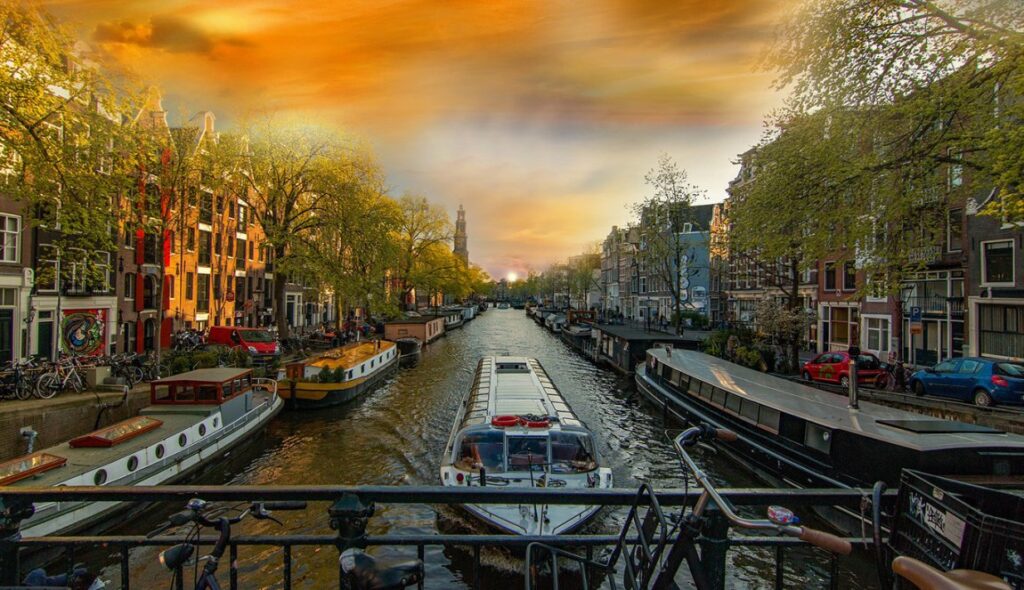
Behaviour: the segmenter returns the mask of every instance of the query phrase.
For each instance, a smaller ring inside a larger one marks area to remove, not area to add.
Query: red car
[[[814,359],[804,364],[802,374],[804,381],[817,381],[838,384],[843,387],[849,387],[849,363],[851,358],[848,352],[844,351],[822,353]],[[884,371],[878,358],[870,353],[863,353],[858,356],[857,367],[857,380],[859,385],[877,385]]]

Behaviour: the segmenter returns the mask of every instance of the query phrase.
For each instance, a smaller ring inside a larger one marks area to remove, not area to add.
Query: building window
[[[824,273],[825,291],[837,291],[836,280],[836,266],[834,262],[826,262],[824,265]]]
[[[57,266],[58,250],[56,246],[42,243],[39,247],[39,258],[36,269],[36,284],[39,291],[44,292],[48,292],[56,291],[58,279],[57,274]]]
[[[214,253],[219,256],[222,252],[222,237],[220,233],[217,233],[214,237]]]
[[[246,206],[238,203],[238,225],[239,231],[245,232],[248,225],[248,210]]]
[[[122,326],[122,336],[123,346],[122,351],[127,353],[136,351],[136,344],[137,340],[136,325],[134,322],[125,322]]]
[[[249,260],[254,260],[254,254],[255,242],[250,240],[249,244],[248,257]]]
[[[227,240],[227,257],[234,257],[235,240],[230,239],[230,236]]]
[[[866,348],[871,351],[875,352],[879,357],[883,357],[889,351],[890,332],[889,319],[885,318],[864,318],[865,328],[867,338],[866,343]]]
[[[213,300],[217,301],[221,301],[221,282],[219,273],[218,274],[213,275]]]
[[[959,162],[962,158],[962,152],[953,153],[951,150],[950,154],[957,162],[949,165],[949,187],[952,189],[962,186],[963,182],[963,164]]]
[[[200,201],[200,207],[199,222],[208,224],[212,223],[213,194],[202,190]]]
[[[171,299],[175,299],[175,275],[167,275],[166,280],[167,278],[166,287],[168,290],[168,297]]]
[[[185,298],[188,300],[192,300],[194,291],[194,274],[191,272],[187,272],[186,275]]]
[[[234,200],[230,199],[228,201],[228,217],[230,218],[234,218],[235,216],[235,210],[236,204]]]
[[[123,295],[126,300],[134,300],[136,287],[136,275],[133,273],[126,273],[124,276],[124,284]]]
[[[843,289],[850,291],[856,290],[856,270],[853,262],[844,262]]]
[[[165,240],[166,239],[170,253],[172,254],[176,253],[174,236],[175,238],[174,231],[167,231]]]
[[[238,237],[237,242],[236,255],[236,259],[238,263],[244,263],[245,256],[246,252],[246,240]]]
[[[195,240],[196,236],[195,232],[196,232],[195,228],[189,228],[187,234],[187,242],[186,249],[189,251],[195,251]]]
[[[199,274],[197,278],[197,312],[209,312],[210,285],[210,275],[203,274]]]
[[[211,232],[201,231],[199,237],[199,245],[198,262],[200,265],[209,266],[211,263]]]
[[[20,261],[20,246],[21,220],[20,216],[2,214],[0,217],[0,232],[2,232],[2,241],[0,241],[0,261],[5,262],[16,263]]]
[[[982,253],[982,286],[999,285],[1013,286],[1014,282],[1014,263],[1013,240],[1000,240],[981,243]]]
[[[981,304],[979,308],[978,318],[979,336],[978,350],[981,355],[1014,358],[1024,357],[1024,306]]]
[[[962,209],[953,209],[948,212],[947,225],[947,250],[950,252],[958,252],[962,250]]]
[[[135,249],[135,242],[136,238],[135,231],[128,227],[125,227],[124,234],[124,247],[128,249]]]

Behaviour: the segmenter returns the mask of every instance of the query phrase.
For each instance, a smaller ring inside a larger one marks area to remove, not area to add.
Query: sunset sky
[[[707,193],[707,202],[723,200],[728,180],[735,176],[734,158],[758,140],[763,115],[782,100],[770,87],[772,76],[755,66],[781,15],[794,0],[609,0],[526,2],[415,0],[228,0],[215,2],[80,0],[56,0],[44,6],[115,61],[162,88],[168,112],[213,111],[222,130],[246,116],[273,111],[346,129],[372,144],[384,166],[394,193],[417,192],[445,206],[453,216],[460,202],[467,210],[470,258],[496,277],[537,269],[574,254],[631,219],[628,204],[645,196],[643,177],[662,151],[671,155]]]

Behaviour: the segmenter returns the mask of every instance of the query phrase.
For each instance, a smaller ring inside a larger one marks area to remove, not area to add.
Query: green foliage
[[[761,353],[756,349],[743,346],[739,346],[736,350],[734,362],[746,367],[761,371],[766,371],[766,364]]]
[[[700,330],[705,330],[711,321],[703,314],[694,310],[682,310],[677,317],[674,313],[672,323],[675,325],[685,326],[688,320],[690,325],[693,329]]]

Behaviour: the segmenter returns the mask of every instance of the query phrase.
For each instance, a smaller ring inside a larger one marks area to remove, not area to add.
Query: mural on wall
[[[62,349],[68,353],[83,355],[101,355],[104,351],[106,339],[107,317],[107,309],[85,309],[83,310],[65,310],[61,332],[62,336]]]

